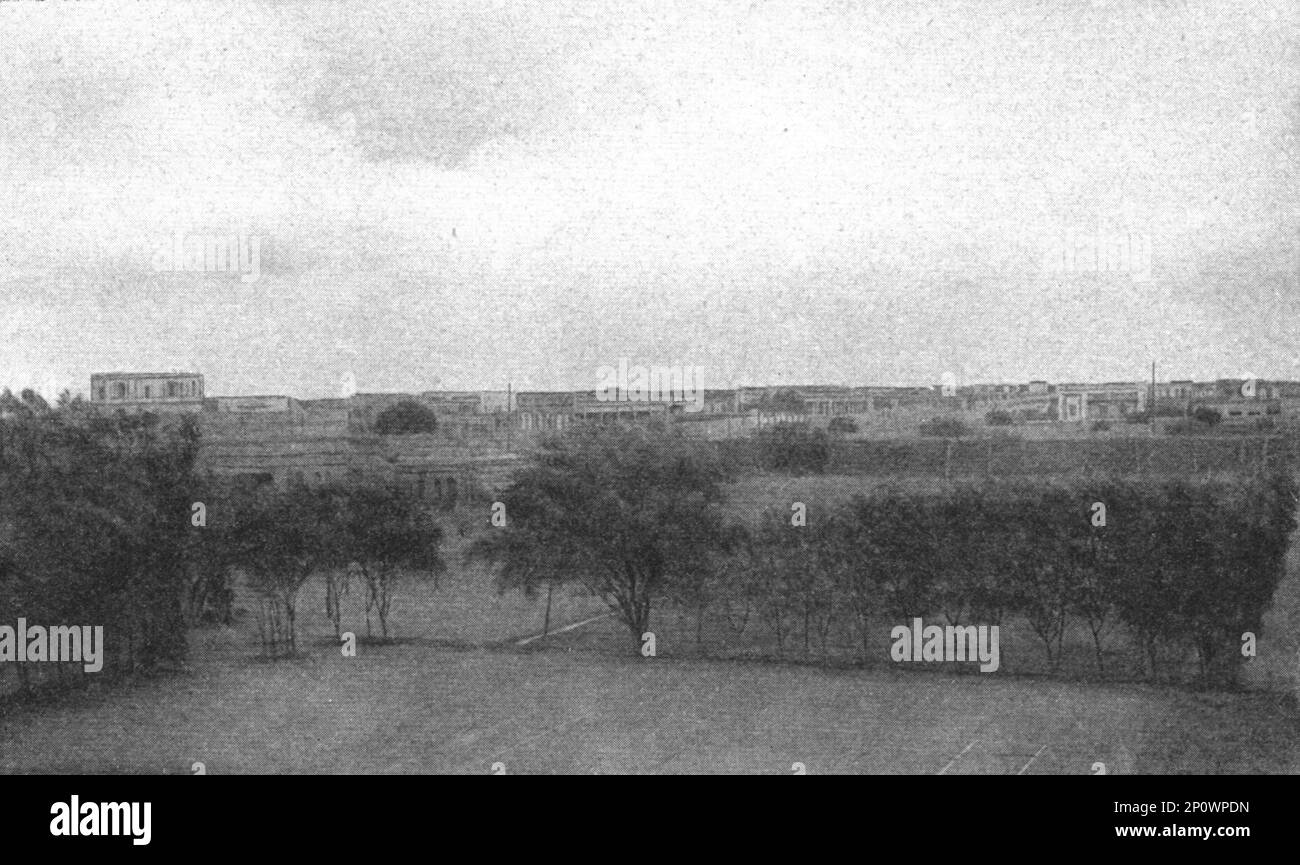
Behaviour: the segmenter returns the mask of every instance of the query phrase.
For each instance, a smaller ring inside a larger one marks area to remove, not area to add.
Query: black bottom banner
[[[1295,799],[1295,783],[1286,777],[960,778],[862,776],[752,784],[743,789],[709,787],[718,781],[679,778],[549,781],[547,790],[526,781],[477,781],[435,776],[114,777],[11,776],[0,781],[1,825],[8,852],[138,855],[252,850],[301,854],[373,854],[377,846],[445,840],[451,850],[467,845],[502,854],[515,844],[523,856],[587,845],[678,848],[677,833],[691,836],[691,850],[714,838],[732,856],[748,845],[771,856],[774,844],[808,853],[845,844],[935,839],[940,845],[1033,842],[1045,837],[1068,850],[1073,844],[1183,848],[1192,841],[1228,855],[1238,845],[1261,841],[1281,842]]]

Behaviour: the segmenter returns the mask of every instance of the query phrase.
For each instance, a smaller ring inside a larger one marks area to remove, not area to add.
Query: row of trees
[[[193,529],[193,560],[203,572],[193,583],[228,587],[232,574],[242,574],[259,601],[259,630],[264,651],[272,655],[297,652],[297,602],[303,586],[316,575],[325,579],[325,615],[333,622],[336,638],[342,634],[342,601],[355,581],[363,587],[367,634],[372,635],[372,615],[377,618],[383,638],[389,637],[389,614],[393,597],[403,579],[436,579],[445,567],[440,551],[443,534],[432,513],[415,497],[402,489],[332,486],[313,488],[298,484],[283,490],[267,485],[252,487],[227,485],[215,488],[206,506],[207,526]]]
[[[470,550],[498,566],[499,587],[532,593],[542,586],[576,581],[607,602],[639,645],[655,602],[672,602],[694,610],[700,624],[707,609],[721,610],[739,630],[753,619],[769,628],[781,646],[801,633],[804,644],[825,643],[835,625],[851,630],[866,655],[883,622],[941,615],[951,624],[999,624],[1016,615],[1038,636],[1053,667],[1059,663],[1068,622],[1085,624],[1093,639],[1097,665],[1105,670],[1104,636],[1118,623],[1128,628],[1155,676],[1159,647],[1194,646],[1205,678],[1229,674],[1244,631],[1257,631],[1283,570],[1283,560],[1294,521],[1298,490],[1288,476],[1217,482],[1081,481],[1068,485],[994,483],[924,495],[885,491],[800,520],[787,511],[771,511],[751,530],[723,519],[723,470],[712,453],[666,431],[590,429],[551,443],[503,496],[510,520]]]
[[[1230,680],[1245,631],[1257,632],[1282,574],[1289,535],[1294,528],[1297,490],[1289,475],[1265,479],[1210,482],[1171,481],[1156,485],[1117,481],[1061,486],[995,484],[924,495],[889,492],[860,498],[799,528],[784,514],[772,511],[746,542],[742,581],[720,574],[714,592],[729,608],[737,598],[771,627],[779,642],[801,621],[806,650],[810,635],[823,642],[837,617],[856,633],[866,654],[879,621],[941,616],[950,624],[1000,625],[1015,614],[1039,637],[1051,667],[1059,665],[1068,622],[1083,624],[1092,638],[1098,670],[1105,672],[1104,640],[1117,624],[1126,627],[1144,653],[1149,675],[1158,676],[1159,648],[1194,647],[1204,680]]]
[[[342,599],[355,582],[364,589],[367,634],[373,617],[387,638],[392,600],[403,577],[436,577],[443,567],[439,552],[442,530],[421,502],[405,491],[376,488],[245,486],[198,476],[199,429],[190,417],[161,418],[147,413],[104,415],[66,394],[53,406],[30,390],[16,396],[5,390],[0,396],[0,622],[12,625],[21,617],[33,624],[103,625],[107,644],[105,670],[124,672],[180,661],[186,652],[186,628],[201,621],[233,622],[235,590],[241,579],[257,597],[263,646],[272,655],[296,651],[297,598],[306,581],[319,574],[326,580],[326,614],[341,633]],[[35,684],[28,664],[14,664],[23,688]],[[55,667],[60,677],[82,668],[72,664]]]

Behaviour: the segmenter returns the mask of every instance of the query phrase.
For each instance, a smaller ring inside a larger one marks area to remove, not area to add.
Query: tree
[[[362,487],[344,493],[346,513],[345,541],[347,558],[356,565],[365,583],[367,636],[371,633],[370,612],[375,611],[379,619],[383,639],[389,638],[388,617],[395,590],[402,575],[437,575],[446,568],[439,551],[444,534],[421,502],[406,490]]]
[[[311,576],[319,571],[345,564],[347,536],[342,504],[338,491],[330,488],[311,489],[296,483],[285,491],[267,487],[240,491],[223,507],[230,517],[225,536],[231,561],[246,573],[260,600],[259,629],[264,650],[272,655],[296,653],[296,604],[301,588]]]
[[[879,564],[868,533],[875,524],[872,511],[875,503],[856,497],[850,505],[833,510],[825,519],[818,521],[816,529],[817,567],[833,584],[835,592],[825,625],[836,612],[846,607],[862,661],[868,661],[871,654],[872,617],[882,605]]]
[[[639,650],[655,601],[692,593],[735,543],[735,532],[726,527],[722,514],[724,470],[713,451],[662,425],[639,427],[583,425],[545,442],[501,497],[506,509],[506,525],[492,529],[470,547],[467,555],[487,561],[497,569],[498,590],[517,589],[531,596],[548,583],[578,582],[610,608],[627,628]]]
[[[1102,636],[1115,614],[1115,599],[1121,590],[1118,578],[1121,563],[1113,542],[1104,527],[1091,527],[1086,537],[1074,539],[1070,546],[1071,562],[1075,572],[1069,603],[1069,611],[1086,622],[1093,641],[1095,657],[1099,673],[1104,675],[1105,669]]]
[[[180,659],[185,651],[184,613],[186,532],[189,527],[189,498],[197,482],[193,470],[198,444],[198,427],[188,418],[164,424],[147,415],[98,416],[79,400],[61,400],[54,408],[30,390],[15,398],[7,391],[0,395],[0,621],[21,615],[36,620],[101,624],[112,645],[105,656],[119,659],[120,672]],[[26,665],[18,665],[20,680],[29,685]]]
[[[866,598],[853,602],[865,611],[872,608],[891,617],[907,619],[928,614],[935,604],[934,574],[939,570],[934,560],[938,551],[931,543],[932,533],[914,531],[914,527],[933,525],[928,503],[923,495],[910,495],[895,489],[887,489],[867,497],[855,494],[849,506],[849,534],[856,542],[854,567],[869,575],[869,582],[862,585],[863,591],[875,591],[878,599],[870,604]]]
[[[1014,551],[1014,561],[1008,563],[1008,571],[1015,581],[1020,608],[1031,628],[1042,642],[1053,673],[1059,666],[1073,586],[1071,580],[1077,571],[1076,551],[1073,546],[1083,533],[1074,522],[1062,516],[1072,513],[1074,502],[1065,489],[1050,488],[1035,495],[1027,491],[1017,501],[1019,518],[1003,528],[1002,536],[1007,539],[1006,549]]]
[[[402,400],[380,411],[375,420],[375,431],[381,435],[404,435],[436,432],[437,420],[433,410],[423,404],[413,400]]]
[[[986,424],[990,426],[1009,426],[1014,424],[1014,417],[1011,412],[1004,409],[994,408],[988,411],[985,416]]]

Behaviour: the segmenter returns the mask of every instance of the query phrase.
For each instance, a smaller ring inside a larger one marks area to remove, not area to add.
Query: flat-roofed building
[[[290,397],[275,395],[268,396],[217,397],[209,400],[209,405],[219,412],[226,413],[257,414],[289,412],[296,407],[296,401]]]
[[[192,372],[144,373],[113,372],[92,374],[90,400],[96,407],[127,410],[161,412],[202,412],[204,401],[203,376]]]
[[[1097,384],[1061,384],[1056,387],[1057,417],[1060,421],[1081,421],[1093,419],[1119,419],[1131,413],[1144,411],[1147,407],[1150,385],[1139,382],[1112,382]]]

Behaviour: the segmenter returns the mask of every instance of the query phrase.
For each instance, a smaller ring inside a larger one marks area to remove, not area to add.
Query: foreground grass
[[[882,670],[831,670],[771,663],[655,659],[542,649],[462,649],[425,645],[364,646],[357,658],[345,659],[331,647],[292,661],[198,661],[190,673],[134,682],[121,690],[72,694],[54,706],[19,708],[0,721],[0,773],[188,773],[197,760],[211,773],[487,773],[497,761],[510,773],[787,773],[800,761],[810,773],[1017,773],[1088,774],[1094,762],[1106,762],[1109,773],[1266,773],[1296,771],[1297,724],[1292,704],[1274,695],[1252,694],[1205,696],[1167,687],[1107,686]]]

